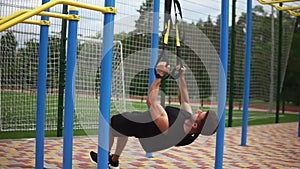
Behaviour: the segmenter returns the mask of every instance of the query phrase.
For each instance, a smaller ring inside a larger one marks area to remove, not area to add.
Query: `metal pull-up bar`
[[[31,24],[36,25],[41,25],[39,26],[43,25],[50,26],[51,25],[50,21],[44,20],[27,20],[29,19],[22,21],[21,23]],[[0,17],[0,24],[1,24],[3,19],[7,19],[3,17]]]
[[[296,12],[293,10],[297,10],[300,9],[300,6],[299,5],[293,6],[288,6],[282,7],[277,4],[281,3],[285,3],[296,2],[296,0],[275,0],[269,1],[263,0],[259,0],[257,1],[261,3],[262,4],[267,4],[272,6],[276,8],[277,10],[282,11],[286,11],[290,14],[294,16],[300,16],[300,12]]]
[[[78,15],[70,14],[69,15],[65,14],[61,14],[57,13],[49,12],[42,11],[35,15],[44,16],[46,16],[55,18],[59,18],[67,20],[80,20],[80,17]],[[15,19],[15,18],[31,11],[32,10],[21,10],[7,17],[0,17],[0,28],[3,26],[1,25],[11,20]],[[41,20],[23,20],[22,23],[34,24],[39,25],[46,25],[50,26],[50,22],[49,21]]]
[[[56,17],[66,19],[68,18],[72,20],[70,17],[70,15],[68,16],[63,15],[65,14],[59,14],[47,12],[42,12],[58,4],[70,5],[72,6],[79,7],[96,11],[102,12],[103,14],[107,13],[116,14],[116,8],[110,7],[104,7],[96,6],[84,3],[74,1],[70,0],[52,0],[32,10],[22,10],[15,13],[10,16],[0,20],[0,32],[1,32],[35,15],[38,15]]]

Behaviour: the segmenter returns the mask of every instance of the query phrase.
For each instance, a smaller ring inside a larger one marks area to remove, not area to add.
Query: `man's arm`
[[[192,109],[190,105],[189,95],[188,92],[186,82],[184,77],[185,71],[185,67],[180,68],[182,69],[182,73],[180,77],[179,78],[179,88],[178,95],[180,103],[180,108],[185,110],[190,113],[192,113]]]
[[[169,126],[168,117],[166,112],[164,108],[159,104],[158,99],[159,89],[161,81],[161,78],[156,78],[153,82],[149,90],[147,100],[147,104],[150,111],[151,116],[154,122],[158,127],[162,133],[166,134],[168,130]],[[167,71],[168,73],[168,67],[165,67],[165,62],[160,63],[162,64],[158,64],[158,72],[162,77]]]

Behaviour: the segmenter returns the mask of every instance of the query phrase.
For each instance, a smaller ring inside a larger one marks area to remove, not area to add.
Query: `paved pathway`
[[[234,169],[248,168],[255,169],[283,169],[287,168],[300,169],[300,137],[297,137],[298,131],[298,123],[285,123],[287,124],[265,125],[248,127],[247,146],[240,146],[241,128],[225,128],[225,134],[223,168]],[[211,137],[202,137],[198,138],[195,142],[188,146],[179,148],[175,147],[164,151],[153,153],[154,158],[146,158],[141,147],[136,138],[130,138],[127,146],[124,151],[123,155],[120,160],[121,169],[129,168],[150,169],[192,168],[214,168],[215,152],[215,136]],[[0,169],[34,168],[35,164],[35,139],[23,139],[21,140],[0,140]],[[89,150],[96,150],[97,137],[92,136],[90,137],[74,137],[73,144],[73,169],[89,169],[96,168],[96,165],[90,162],[88,155]],[[62,138],[47,138],[45,141],[45,168],[62,168],[63,142]]]

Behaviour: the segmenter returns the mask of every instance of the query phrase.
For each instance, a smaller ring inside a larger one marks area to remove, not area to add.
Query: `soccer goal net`
[[[101,65],[102,57],[99,57],[102,52],[102,41],[93,39],[80,39],[79,42],[80,50],[77,56],[76,74],[75,87],[76,94],[75,99],[75,122],[74,129],[98,129],[99,112],[100,94],[100,78],[107,75],[101,73]],[[124,78],[123,58],[122,53],[122,45],[121,41],[115,41],[114,43],[112,73],[111,105],[111,112],[114,113],[122,112],[126,110]]]
[[[8,32],[1,34],[1,48],[0,73],[1,79],[0,84],[1,88],[0,95],[0,131],[26,131],[35,130],[36,124],[36,105],[38,62],[38,50],[39,42],[33,38],[17,47],[15,36],[19,36],[17,32],[8,31]],[[96,129],[98,126],[99,102],[100,82],[101,74],[101,67],[102,41],[90,38],[78,40],[78,50],[76,69],[75,110],[74,129],[86,129],[91,128]],[[47,83],[46,106],[46,112],[45,130],[57,130],[58,115],[59,77],[60,55],[59,48],[61,39],[52,34],[49,38],[49,51],[47,67]],[[125,111],[125,106],[124,80],[123,67],[122,43],[119,41],[114,42],[113,59],[112,101],[112,111]]]

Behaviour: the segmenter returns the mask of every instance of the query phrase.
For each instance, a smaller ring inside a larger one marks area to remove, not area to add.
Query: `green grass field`
[[[273,124],[275,124],[275,114],[273,113],[269,113],[253,111],[249,111],[248,126],[254,125]],[[7,139],[26,138],[35,138],[35,131],[23,131],[21,132],[0,132],[0,139]],[[298,120],[298,114],[280,114],[280,123],[297,122]],[[233,121],[232,125],[233,127],[237,127],[242,125],[242,111],[234,111],[233,114]],[[97,130],[74,130],[74,136],[82,136],[86,135],[97,134]],[[56,131],[45,131],[45,137],[56,137]],[[227,117],[226,119],[226,127],[227,125]]]
[[[34,132],[36,113],[36,97],[35,93],[15,91],[1,91],[1,126],[8,126],[6,130],[17,130],[15,131],[0,131],[0,139],[29,138],[35,138],[35,130]],[[99,103],[95,98],[89,97],[76,97],[75,102],[74,128],[74,135],[79,136],[97,134],[97,128]],[[45,133],[45,137],[56,137],[57,115],[57,96],[52,94],[47,96],[46,110]],[[248,125],[275,124],[275,113],[262,112],[258,111],[249,111],[248,116]],[[147,106],[145,102],[137,101],[126,101],[126,107],[127,111],[142,111],[147,110]],[[280,114],[279,119],[279,123],[298,122],[298,114]],[[233,113],[233,121],[232,126],[237,127],[242,125],[242,111],[234,110]],[[118,101],[115,102],[111,101],[111,116],[121,112],[116,109],[118,106]],[[204,112],[209,108],[202,108]],[[227,117],[226,119],[226,127],[227,125]],[[89,127],[91,123],[93,127]]]

